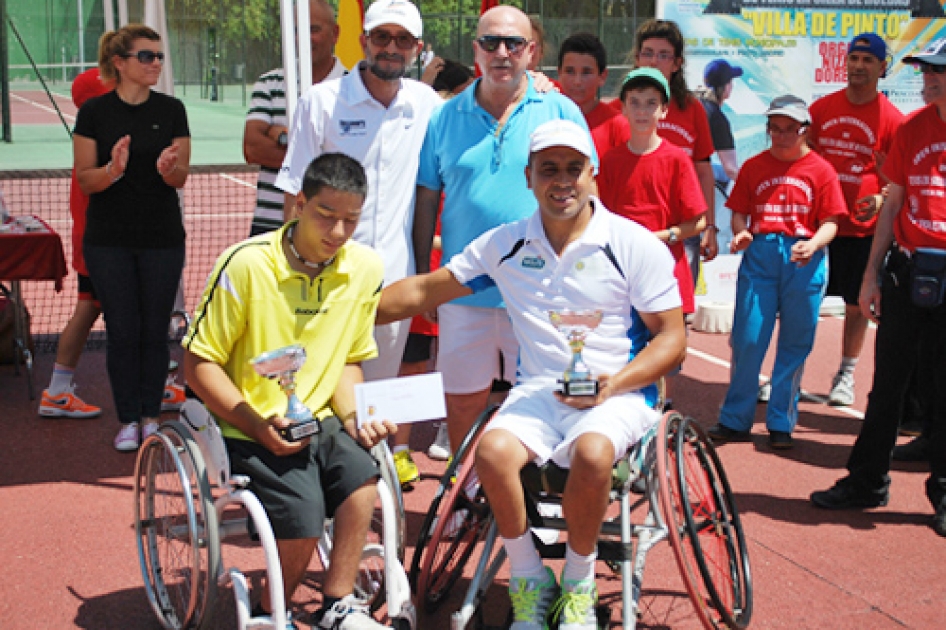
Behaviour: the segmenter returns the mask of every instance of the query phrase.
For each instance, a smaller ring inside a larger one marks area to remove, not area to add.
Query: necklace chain
[[[290,250],[295,257],[304,265],[312,269],[321,270],[327,267],[333,263],[335,258],[334,256],[326,261],[319,263],[311,262],[302,257],[296,249],[293,241],[295,226],[293,226],[288,233],[288,242]]]

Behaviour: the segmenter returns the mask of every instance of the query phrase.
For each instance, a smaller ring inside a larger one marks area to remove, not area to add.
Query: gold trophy
[[[295,375],[304,364],[306,359],[305,349],[299,345],[292,345],[263,353],[250,361],[257,373],[264,377],[278,380],[281,389],[288,399],[287,410],[284,417],[293,421],[291,425],[279,431],[286,441],[296,442],[321,431],[320,422],[313,417],[313,412],[295,395]]]
[[[599,383],[593,376],[581,354],[584,347],[587,335],[599,325],[603,316],[602,311],[589,309],[574,311],[566,309],[559,311],[549,311],[549,318],[554,327],[564,334],[573,353],[570,363],[563,374],[563,378],[557,381],[563,385],[560,391],[565,396],[597,396]]]

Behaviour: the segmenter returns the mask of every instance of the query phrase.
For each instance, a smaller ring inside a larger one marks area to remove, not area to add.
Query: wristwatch
[[[679,242],[679,234],[673,226],[668,229],[668,239],[667,241],[668,245],[673,245]]]
[[[286,131],[282,131],[277,137],[277,141],[278,145],[284,147],[288,145],[288,135]]]

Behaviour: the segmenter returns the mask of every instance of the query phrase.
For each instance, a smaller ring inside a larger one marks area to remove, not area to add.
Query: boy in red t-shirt
[[[662,138],[658,132],[658,123],[666,115],[670,98],[670,87],[662,73],[652,68],[640,68],[629,72],[623,83],[620,98],[630,130],[630,139],[624,144],[610,150],[602,159],[597,182],[602,203],[613,212],[637,222],[650,230],[669,247],[676,263],[675,270],[685,314],[694,312],[693,280],[684,252],[683,239],[701,232],[704,226],[706,207],[692,162],[683,150]]]
[[[565,39],[560,47],[558,60],[559,84],[562,93],[576,103],[581,110],[589,127],[594,145],[599,158],[604,156],[611,148],[622,145],[630,138],[630,132],[627,121],[621,111],[601,102],[599,98],[599,92],[605,85],[608,75],[606,50],[598,37],[589,33],[577,33]]]

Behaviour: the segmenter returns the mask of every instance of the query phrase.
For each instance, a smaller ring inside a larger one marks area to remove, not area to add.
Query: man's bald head
[[[314,75],[318,73],[320,68],[325,69],[333,63],[334,55],[334,48],[337,42],[339,34],[339,28],[336,21],[335,11],[326,0],[309,0],[310,22],[310,41],[313,71]]]
[[[524,37],[528,40],[532,40],[532,27],[528,16],[518,8],[506,5],[499,5],[488,10],[482,14],[478,23],[477,36],[488,35],[510,35],[515,34]],[[496,30],[501,28],[503,32]]]

